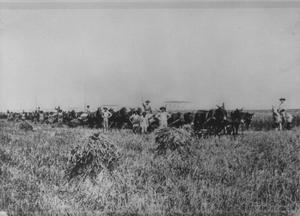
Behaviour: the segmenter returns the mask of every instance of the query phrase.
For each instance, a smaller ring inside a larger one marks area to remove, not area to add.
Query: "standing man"
[[[152,116],[152,108],[150,102],[151,104],[150,100],[146,100],[145,103],[142,104],[143,106],[144,111],[142,111],[146,113],[145,117],[148,119],[149,122],[149,120]]]
[[[37,112],[36,110],[37,116],[37,122],[40,122],[40,107],[37,107]]]
[[[23,109],[21,118],[24,122],[26,119],[26,114],[24,110]]]
[[[166,107],[161,107],[160,109],[160,113],[157,114],[157,118],[159,119],[159,126],[160,124],[159,128],[161,129],[162,128],[166,128],[168,125],[167,120],[168,122],[168,119],[172,116],[167,112],[166,111]]]
[[[146,112],[146,114],[152,114],[152,110],[151,105],[149,100],[146,100],[145,103],[142,104],[144,109],[144,112]]]
[[[104,131],[108,131],[109,127],[109,118],[113,115],[108,111],[107,107],[104,107],[103,110],[104,110],[102,115],[103,119],[103,123]]]
[[[44,123],[45,118],[44,113],[41,109],[39,116],[39,119],[40,123]]]
[[[90,113],[90,106],[88,105],[87,104],[85,112],[89,115]]]
[[[149,124],[149,120],[146,116],[146,112],[143,112],[141,118],[141,122],[140,124],[141,128],[141,132],[142,134],[146,134],[148,131]]]
[[[286,100],[285,98],[280,98],[279,100],[280,102],[278,106],[278,109],[277,109],[279,113],[281,116],[283,122],[283,126],[285,122],[284,123],[285,119],[285,111],[286,111],[284,103]]]
[[[60,106],[56,107],[55,108],[56,112],[55,115],[55,119],[58,120],[59,113],[61,109],[60,110]]]
[[[60,107],[59,105],[57,108],[55,108],[57,112],[56,111],[56,116],[55,116],[57,120],[58,123],[62,123],[63,121],[63,113],[61,108]]]
[[[34,120],[34,124],[37,124],[39,121],[39,107],[37,107],[33,113]]]
[[[278,106],[278,112],[280,112],[285,111],[285,107],[284,102],[287,100],[284,98],[280,98],[279,100],[280,102]]]
[[[58,112],[58,117],[57,115],[58,119],[58,123],[63,123],[63,111],[60,109]]]

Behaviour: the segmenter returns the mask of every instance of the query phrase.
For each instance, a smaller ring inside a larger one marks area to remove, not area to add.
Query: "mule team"
[[[142,104],[142,108],[134,108],[129,109],[124,107],[115,112],[112,108],[108,109],[107,107],[99,108],[92,113],[88,105],[85,110],[80,112],[70,111],[64,111],[59,107],[56,108],[56,112],[45,112],[38,108],[33,112],[12,113],[8,111],[7,116],[8,120],[30,120],[35,123],[60,124],[64,124],[71,127],[82,126],[87,126],[91,128],[102,128],[106,131],[112,128],[120,129],[124,128],[128,128],[132,129],[134,133],[147,133],[151,132],[157,128],[172,127],[191,127],[195,133],[201,136],[204,135],[212,135],[231,134],[235,135],[239,133],[239,129],[248,129],[254,114],[253,113],[245,112],[240,108],[230,112],[227,111],[224,106],[219,106],[215,109],[207,110],[198,110],[194,112],[167,112],[166,107],[161,107],[158,112],[157,110],[153,111],[149,99]],[[288,123],[288,130],[291,126],[292,116],[280,108],[276,109],[273,108],[273,114],[274,120],[280,131],[283,126],[283,122]]]

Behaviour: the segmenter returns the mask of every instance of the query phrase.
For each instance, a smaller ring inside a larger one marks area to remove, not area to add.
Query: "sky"
[[[183,100],[192,102],[187,106],[202,109],[208,109],[224,102],[227,108],[268,109],[278,104],[278,98],[283,97],[287,98],[286,104],[288,108],[300,108],[300,8],[271,8],[246,8],[224,9],[220,8],[172,9],[141,9],[137,8],[127,9],[42,9],[22,10],[0,9],[0,110],[30,110],[37,106],[49,110],[59,105],[63,108],[82,108],[86,104],[91,105],[92,109],[105,104],[116,104],[122,106],[140,106],[142,100],[150,99],[154,107],[159,106],[168,100]]]

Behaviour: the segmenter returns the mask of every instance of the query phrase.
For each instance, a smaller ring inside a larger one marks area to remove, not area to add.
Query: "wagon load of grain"
[[[174,128],[163,128],[156,132],[155,137],[155,141],[157,145],[156,150],[157,154],[166,154],[167,150],[175,151],[176,150],[180,153],[189,153],[192,139],[190,134],[187,130]]]
[[[73,148],[70,155],[68,160],[68,164],[67,168],[65,172],[67,180],[69,181],[77,179],[84,181],[87,177],[94,181],[100,172],[105,171],[111,172],[117,167],[120,156],[115,146],[111,140],[105,136],[97,133],[89,137],[84,143],[80,143]]]
[[[33,131],[33,128],[31,124],[30,125],[27,121],[23,121],[19,124],[19,128],[20,130],[29,131]]]

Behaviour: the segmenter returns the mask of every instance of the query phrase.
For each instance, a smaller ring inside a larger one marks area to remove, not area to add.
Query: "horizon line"
[[[8,109],[6,110],[0,110],[0,113],[6,113],[7,111],[8,110],[11,112],[22,112],[22,110],[24,110],[26,112],[32,112],[36,110],[37,109]],[[170,112],[175,111],[189,111],[206,110],[211,110],[215,108],[196,108],[194,109],[169,109]],[[271,108],[261,108],[249,109],[243,108],[243,110],[248,111],[257,111],[255,112],[260,111],[271,111]],[[83,108],[75,108],[75,109],[70,108],[66,108],[61,110],[68,111],[74,110],[81,111],[85,109]],[[288,111],[296,111],[300,110],[300,106],[299,108],[291,108],[285,109]],[[40,110],[49,111],[53,111],[56,109],[49,108],[45,108]],[[240,109],[239,107],[237,108],[228,108],[225,110],[231,111],[236,109]],[[124,107],[130,108],[134,108],[136,107],[120,106],[121,108]],[[158,108],[154,109],[157,110],[158,110]]]

